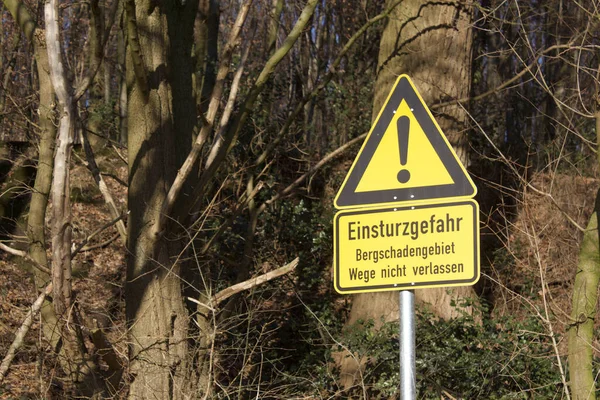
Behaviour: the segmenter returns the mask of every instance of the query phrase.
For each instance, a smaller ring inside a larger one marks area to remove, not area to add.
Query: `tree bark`
[[[128,257],[126,292],[126,310],[130,341],[129,351],[131,379],[129,399],[181,399],[189,381],[187,374],[191,369],[187,360],[188,318],[181,287],[182,266],[174,260],[183,248],[181,237],[176,237],[175,224],[167,224],[159,236],[155,229],[160,217],[161,206],[180,166],[191,148],[193,128],[196,114],[191,81],[192,75],[191,48],[193,27],[197,2],[168,1],[160,7],[148,0],[135,2],[127,0],[128,38],[127,57],[129,176],[128,202],[130,209],[128,228]],[[151,254],[156,247],[157,251],[154,259]]]
[[[127,144],[127,85],[125,73],[126,55],[126,48],[125,19],[124,1],[119,1],[119,6],[118,15],[120,20],[117,41],[117,51],[118,73],[118,102],[119,124],[119,142],[122,144]]]
[[[600,279],[600,271],[598,267],[599,241],[598,230],[598,196],[596,202],[596,211],[591,217],[584,236],[580,251],[576,277],[575,278],[571,317],[574,322],[568,333],[568,342],[569,352],[568,359],[570,367],[569,374],[573,399],[580,400],[596,399],[595,392],[595,378],[592,361],[593,355],[594,322],[596,313],[597,301],[597,290]]]
[[[569,350],[568,359],[572,398],[576,400],[595,400],[595,375],[593,369],[593,351],[594,325],[598,297],[597,291],[600,280],[599,256],[598,213],[600,206],[600,192],[596,199],[595,213],[591,216],[582,241],[573,292],[571,317],[574,322],[568,333],[568,346]]]
[[[58,133],[58,142],[55,157],[51,195],[53,205],[52,228],[52,268],[53,302],[57,315],[64,315],[71,304],[71,259],[70,255],[71,241],[71,221],[69,191],[69,175],[71,151],[73,143],[74,111],[71,94],[68,88],[60,44],[58,16],[58,3],[54,0],[50,0],[45,4],[44,10],[46,29],[46,39],[50,71],[50,76],[59,104],[60,115]]]
[[[265,56],[268,57],[273,53],[276,47],[281,15],[283,9],[284,1],[282,0],[273,0],[272,7],[269,17],[270,17],[268,28],[267,39],[265,49]]]
[[[600,281],[600,235],[598,230],[600,226],[600,189],[596,196],[595,209],[587,225],[580,248],[579,257],[573,291],[571,317],[573,324],[568,332],[568,358],[571,395],[574,400],[595,400],[596,385],[593,364],[594,349],[593,348],[595,319],[598,300],[598,288]],[[597,142],[600,146],[600,111],[596,111],[596,124]],[[598,159],[600,164],[600,153]]]
[[[195,43],[196,47],[194,53],[196,65],[195,78],[194,82],[196,99],[198,110],[202,113],[206,113],[210,102],[210,98],[216,83],[216,73],[218,62],[218,43],[220,11],[216,0],[201,0],[199,3],[198,17],[196,23]]]
[[[39,149],[36,177],[33,188],[27,225],[27,234],[30,242],[29,253],[33,260],[40,265],[48,266],[45,235],[45,218],[52,179],[52,171],[54,160],[54,153],[56,130],[53,119],[54,111],[54,92],[50,78],[50,71],[44,31],[37,27],[34,19],[23,3],[18,0],[4,0],[5,5],[19,25],[26,38],[32,44],[37,70],[39,85],[39,105],[38,109],[40,130]],[[60,337],[56,329],[57,318],[50,302],[46,301],[41,311],[43,322],[43,329],[46,337],[55,349]],[[34,276],[36,285],[39,291],[43,291],[50,281],[49,274],[39,269],[34,268]]]

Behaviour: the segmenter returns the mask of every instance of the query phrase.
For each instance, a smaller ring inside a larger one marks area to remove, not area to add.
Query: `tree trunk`
[[[119,1],[119,8],[118,12],[119,18],[119,28],[117,39],[117,62],[119,67],[118,70],[118,102],[119,124],[119,135],[118,139],[121,144],[127,144],[127,86],[125,74],[126,52],[125,15],[123,1]]]
[[[428,106],[451,99],[464,98],[469,94],[471,49],[470,9],[453,2],[444,1],[432,3],[411,0],[404,2],[392,12],[383,33],[380,45],[378,76],[375,89],[373,112],[373,119],[377,116],[398,76],[404,73],[409,75]],[[347,325],[351,325],[360,320],[373,319],[378,327],[382,316],[385,321],[397,320],[399,316],[398,292],[392,292],[365,293],[354,296],[351,312]],[[427,305],[438,317],[453,318],[459,315],[456,309],[450,305],[452,301],[460,298],[475,297],[472,287],[459,287],[416,290],[416,302]],[[463,163],[467,166],[465,135],[467,116],[462,107],[456,105],[438,109],[435,118]],[[341,384],[346,387],[352,385],[360,367],[352,357],[344,357],[341,367]]]
[[[52,180],[52,173],[54,162],[54,155],[56,128],[53,122],[53,110],[50,105],[54,102],[54,91],[50,80],[48,60],[43,31],[38,30],[33,40],[39,83],[40,102],[39,109],[41,131],[40,132],[38,161],[36,176],[31,197],[29,213],[27,224],[27,235],[30,242],[29,253],[33,260],[44,266],[48,265],[45,234],[45,218]],[[43,322],[42,326],[47,340],[56,348],[60,337],[56,328],[57,320],[51,303],[46,301],[41,311]],[[35,283],[39,291],[43,290],[51,280],[49,274],[34,268]]]
[[[40,131],[39,150],[36,177],[33,188],[27,225],[27,235],[30,241],[29,254],[40,265],[48,265],[45,234],[45,220],[52,179],[56,130],[53,120],[54,110],[50,107],[54,100],[54,92],[50,79],[48,58],[45,48],[45,43],[43,31],[37,30],[34,41],[35,54],[39,83],[40,103],[39,108],[41,133]],[[57,348],[60,337],[56,328],[57,324],[57,319],[51,303],[46,301],[41,311],[43,322],[42,326],[47,340],[52,344],[53,348]],[[34,268],[35,283],[39,291],[43,290],[51,280],[49,274]]]
[[[600,192],[596,199],[596,209],[590,219],[582,241],[573,292],[571,317],[574,322],[568,333],[568,346],[569,350],[568,359],[572,398],[576,400],[595,400],[595,376],[593,370],[593,349],[594,325],[597,303],[597,291],[600,280],[599,256],[598,211],[600,204]]]
[[[129,256],[127,270],[126,307],[130,338],[130,369],[132,378],[129,395],[130,399],[181,399],[189,381],[185,375],[190,369],[186,358],[189,320],[182,293],[181,264],[174,261],[183,247],[180,238],[175,238],[172,225],[168,225],[165,232],[157,232],[155,227],[160,217],[161,206],[180,166],[191,147],[193,125],[195,121],[195,106],[192,94],[191,45],[196,2],[169,1],[160,7],[148,0],[135,2],[128,0],[126,6],[128,34],[127,57],[129,175],[130,182],[128,200],[130,207],[128,239]]]
[[[110,95],[110,76],[107,80],[106,75],[110,67],[105,59],[103,63],[104,69],[104,77],[97,73],[96,80],[90,85],[89,94],[89,98],[85,100],[89,105],[88,110],[89,116],[87,122],[87,130],[92,134],[88,136],[90,145],[95,153],[99,153],[106,146],[107,142],[106,137],[108,132],[103,132],[104,125],[104,114],[101,109],[108,104]],[[105,21],[105,14],[100,5],[98,0],[94,0],[90,2],[90,26],[89,30],[90,60],[88,63],[92,68],[96,61],[102,59],[103,43],[103,36]],[[104,79],[104,94],[101,90],[101,83]]]
[[[201,0],[199,3],[198,17],[196,22],[195,37],[195,45],[194,56],[196,63],[196,69],[194,75],[194,84],[196,95],[197,106],[200,112],[205,113],[207,112],[210,97],[216,82],[216,73],[218,61],[218,42],[220,13],[219,6],[216,0]]]
[[[30,242],[29,253],[34,262],[43,268],[33,268],[35,283],[40,291],[44,290],[53,277],[44,269],[48,264],[45,234],[45,222],[47,206],[53,179],[54,154],[57,131],[55,123],[56,101],[55,85],[52,81],[50,55],[57,55],[57,49],[49,51],[45,31],[37,28],[35,22],[26,7],[21,2],[11,0],[4,3],[20,26],[25,36],[33,45],[39,83],[39,124],[40,128],[39,151],[36,177],[32,194],[27,224],[27,234]],[[68,284],[62,286],[65,290],[52,297],[54,302],[45,301],[41,310],[43,332],[53,349],[61,353],[58,358],[60,365],[73,382],[82,384],[82,395],[90,395],[99,388],[95,373],[94,366],[84,359],[70,337],[64,337],[60,321],[53,306],[60,302],[59,298],[63,298],[61,312],[68,300],[70,293]],[[64,265],[63,260],[70,261],[70,245],[61,252],[54,249],[53,256],[56,262],[54,270],[68,273],[69,267]],[[64,218],[55,218],[54,238],[60,239],[59,247],[64,242],[63,235],[68,234]],[[67,169],[68,163],[63,156],[63,173]],[[66,205],[56,205],[61,201],[56,199],[55,210]],[[65,99],[63,95],[60,102],[62,107]],[[59,279],[65,281],[64,273]],[[66,117],[63,112],[60,119]],[[53,7],[50,3],[45,7]],[[56,42],[54,35],[51,39]]]
[[[32,43],[39,82],[39,118],[40,132],[39,151],[36,177],[33,188],[27,225],[27,235],[30,242],[29,253],[33,260],[43,266],[48,266],[45,235],[45,218],[52,180],[52,172],[54,161],[54,153],[56,130],[53,119],[54,113],[54,92],[50,78],[50,71],[44,31],[36,27],[35,21],[25,6],[19,0],[4,0],[5,5],[19,25],[26,38]],[[57,348],[60,336],[56,328],[57,324],[57,319],[51,303],[46,301],[41,311],[43,322],[42,327],[47,340],[49,341],[53,348]],[[49,274],[39,269],[33,268],[36,287],[41,291],[47,286],[51,279]]]
[[[598,288],[600,281],[600,235],[598,230],[600,226],[600,189],[596,196],[595,209],[588,223],[580,248],[579,259],[574,283],[571,316],[574,325],[568,330],[568,355],[570,386],[573,400],[595,400],[596,383],[593,368],[593,355],[594,327],[598,298]],[[596,131],[598,148],[600,148],[600,111],[596,111]],[[600,164],[600,153],[598,159]]]
[[[46,40],[49,61],[51,82],[57,97],[60,118],[58,128],[58,141],[55,154],[51,198],[53,204],[52,227],[52,268],[53,302],[56,313],[61,316],[66,313],[71,305],[72,290],[71,279],[71,215],[69,194],[71,149],[73,144],[73,137],[75,112],[72,102],[72,98],[67,84],[66,73],[60,45],[58,5],[55,0],[45,3],[44,10],[46,29]]]

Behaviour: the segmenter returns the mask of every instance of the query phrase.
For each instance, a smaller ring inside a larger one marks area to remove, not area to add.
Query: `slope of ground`
[[[564,336],[569,325],[572,290],[578,259],[579,245],[589,218],[592,213],[597,190],[600,182],[591,178],[569,175],[540,173],[535,175],[531,181],[531,187],[525,188],[517,207],[517,217],[509,223],[507,232],[498,232],[505,246],[492,255],[491,270],[487,272],[494,282],[494,311],[501,315],[539,315],[548,329],[552,328],[559,338]],[[560,342],[559,346],[562,354],[566,354],[566,340]]]
[[[112,327],[106,333],[121,355],[126,355],[124,336],[125,328],[120,321],[124,321],[122,306],[122,285],[125,274],[125,252],[113,224],[94,236],[86,246],[90,250],[81,252],[73,259],[74,292],[78,307],[90,321],[95,321],[101,327]],[[38,319],[32,327],[17,355],[0,390],[0,399],[25,399],[52,398],[54,393],[59,392],[62,383],[55,359],[49,357],[48,344],[43,337]],[[0,357],[4,357],[17,329],[22,323],[29,308],[37,296],[30,273],[24,270],[23,264],[19,258],[1,252],[0,257],[0,274],[3,278],[0,285]],[[103,199],[89,171],[80,161],[76,161],[72,169],[72,184],[71,193],[73,220],[73,239],[76,247],[94,232],[112,220]],[[125,212],[126,190],[119,180],[126,181],[127,167],[114,152],[98,158],[100,169],[107,174],[104,178],[119,208]],[[52,214],[49,207],[48,217]]]

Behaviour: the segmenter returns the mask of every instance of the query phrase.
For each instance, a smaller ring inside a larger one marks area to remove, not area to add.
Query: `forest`
[[[334,200],[399,75],[409,77],[477,189],[480,279],[472,285],[415,289],[417,399],[596,399],[600,346],[596,316],[600,268],[600,154],[600,1],[594,0],[86,0],[0,0],[0,399],[400,399],[398,290],[340,294],[334,287]],[[448,215],[429,213],[407,236],[395,235],[400,253],[408,241],[433,231],[434,222],[453,223]],[[365,247],[359,257],[386,258],[389,245],[380,252]],[[352,234],[383,234],[384,221]],[[418,172],[425,179],[440,168],[424,162]],[[398,169],[403,160],[394,158],[389,167]],[[411,150],[409,161],[420,157]]]

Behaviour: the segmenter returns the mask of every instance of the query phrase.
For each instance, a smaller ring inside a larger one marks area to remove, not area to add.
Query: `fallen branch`
[[[27,252],[13,248],[1,242],[0,243],[0,249],[12,255],[22,257],[33,264],[34,267],[45,273],[50,274],[50,269],[42,265],[32,258]]]
[[[85,247],[93,238],[107,229],[121,221],[122,221],[123,217],[121,214],[111,221],[105,224],[93,232],[82,241],[75,249],[71,254],[71,258],[74,258],[79,252],[83,251],[87,251],[91,250],[91,246],[85,249]],[[115,238],[111,238],[108,243],[112,242]],[[119,231],[118,235],[120,236],[121,232]]]
[[[298,257],[289,263],[277,269],[231,286],[219,292],[212,297],[211,303],[216,306],[234,295],[246,290],[248,290],[291,272],[296,268],[299,263],[299,259]],[[196,299],[187,297],[189,300],[206,307],[214,312],[214,307],[201,303]]]
[[[17,351],[22,345],[25,337],[34,321],[42,306],[46,297],[52,292],[52,284],[50,283],[38,297],[31,307],[22,324],[18,330],[13,341],[0,365],[0,385],[1,385],[15,356]]]
[[[27,253],[25,251],[16,249],[4,244],[5,243],[0,242],[0,249],[1,249],[10,254],[15,256],[26,257],[27,255]]]
[[[217,305],[219,304],[228,298],[240,292],[253,288],[276,278],[287,274],[293,271],[297,266],[299,262],[299,258],[298,257],[286,265],[275,270],[259,276],[234,285],[219,292],[213,296],[213,303]]]
[[[116,240],[120,237],[120,233],[117,233],[108,239],[103,242],[88,246],[85,246],[79,250],[82,252],[86,252],[94,250],[100,248],[104,248]]]

